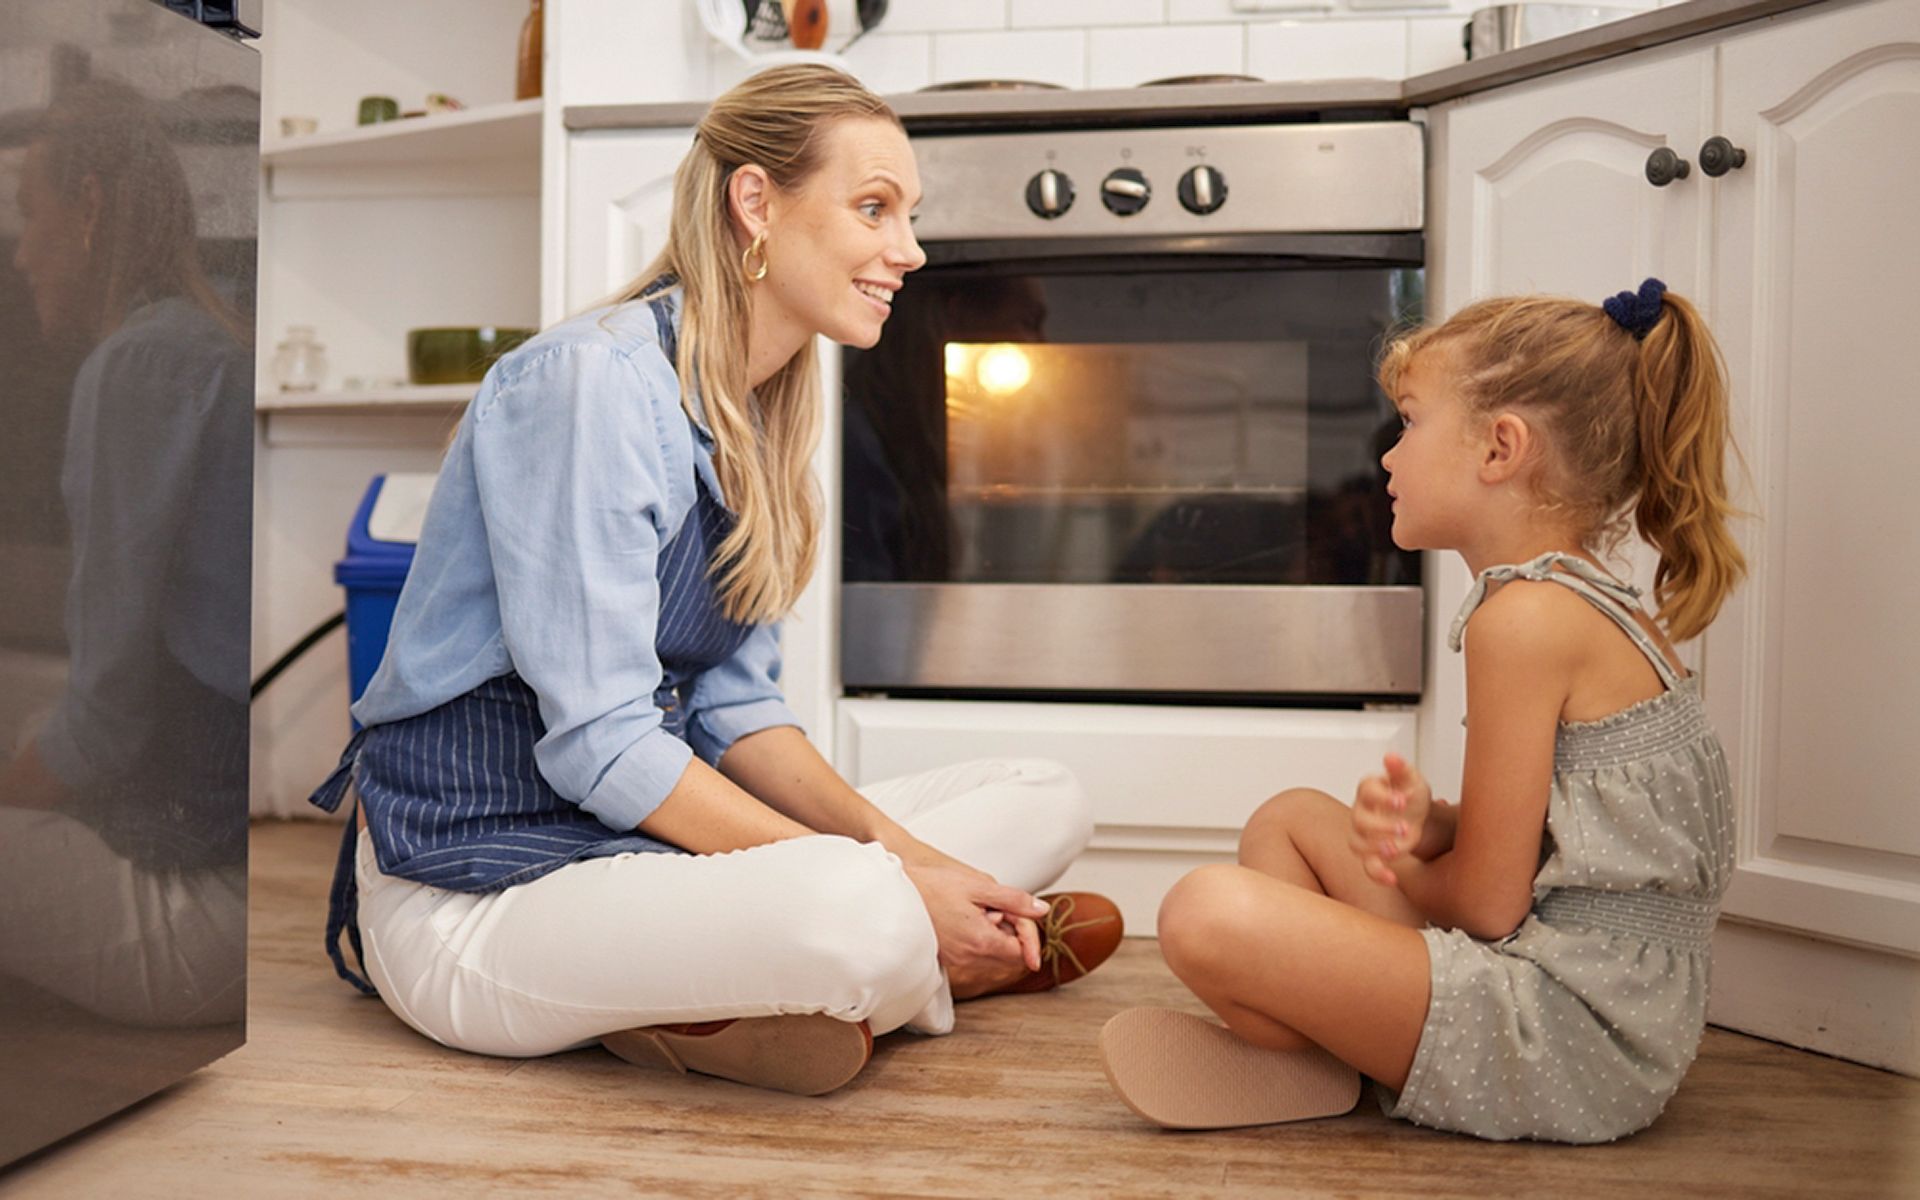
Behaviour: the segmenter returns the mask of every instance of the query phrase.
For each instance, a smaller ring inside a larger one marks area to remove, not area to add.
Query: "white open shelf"
[[[262,392],[256,395],[256,411],[282,413],[442,412],[459,407],[471,400],[479,385],[475,383],[445,384],[328,391],[291,392]]]
[[[265,166],[331,169],[395,167],[499,159],[511,159],[539,163],[543,99],[536,98],[477,107],[473,109],[384,122],[343,131],[266,139],[260,153]]]

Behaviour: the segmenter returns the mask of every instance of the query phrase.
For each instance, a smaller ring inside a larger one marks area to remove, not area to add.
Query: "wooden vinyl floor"
[[[434,1046],[333,978],[318,941],[336,837],[332,826],[275,822],[254,828],[249,1044],[168,1091],[0,1175],[4,1197],[404,1197],[498,1195],[1101,1197],[1204,1196],[1629,1197],[1684,1194],[1743,1197],[1920,1196],[1920,1082],[1713,1029],[1679,1095],[1655,1127],[1620,1144],[1586,1148],[1484,1143],[1387,1121],[1369,1096],[1353,1116],[1289,1127],[1177,1135],[1143,1125],[1110,1094],[1097,1060],[1096,1032],[1107,1015],[1132,1004],[1200,1008],[1161,963],[1152,940],[1133,940],[1098,974],[1061,992],[963,1005],[958,1031],[947,1038],[885,1037],[861,1077],[827,1099],[789,1098],[712,1080],[639,1071],[594,1048],[526,1062],[473,1056]]]

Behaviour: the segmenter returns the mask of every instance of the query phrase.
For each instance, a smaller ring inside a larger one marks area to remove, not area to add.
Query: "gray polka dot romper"
[[[1493,1139],[1527,1138],[1582,1143],[1612,1140],[1642,1129],[1659,1115],[1696,1054],[1704,1023],[1710,958],[1708,940],[1733,863],[1729,781],[1722,749],[1708,722],[1695,680],[1676,673],[1631,615],[1639,593],[1572,556],[1549,554],[1524,564],[1482,571],[1454,624],[1449,644],[1457,651],[1466,622],[1493,584],[1517,578],[1562,583],[1593,603],[1633,640],[1658,671],[1665,693],[1597,721],[1560,724],[1556,741],[1542,864],[1534,881],[1534,909],[1515,933],[1491,945],[1454,930],[1424,929],[1431,962],[1432,1002],[1407,1082],[1390,1113],[1416,1123]]]

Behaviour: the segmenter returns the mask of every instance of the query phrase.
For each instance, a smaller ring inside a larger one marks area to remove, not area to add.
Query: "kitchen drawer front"
[[[1263,800],[1289,787],[1309,785],[1349,801],[1362,774],[1379,770],[1382,756],[1390,751],[1414,757],[1414,709],[1343,711],[889,699],[844,699],[838,706],[837,766],[856,786],[978,757],[1040,757],[1062,762],[1076,773],[1093,802],[1097,845],[1149,852],[1152,848],[1231,851],[1234,835]]]

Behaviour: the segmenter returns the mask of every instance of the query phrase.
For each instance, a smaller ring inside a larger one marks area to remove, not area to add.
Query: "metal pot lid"
[[[1210,74],[1196,74],[1168,77],[1145,82],[1137,86],[1144,87],[1214,85],[1222,84],[1261,83],[1266,82],[1258,77],[1243,74],[1229,73],[1212,73]]]
[[[927,93],[972,91],[1017,91],[1040,90],[1066,90],[1063,85],[1029,80],[1006,80],[984,79],[956,81],[927,85],[916,90]]]

